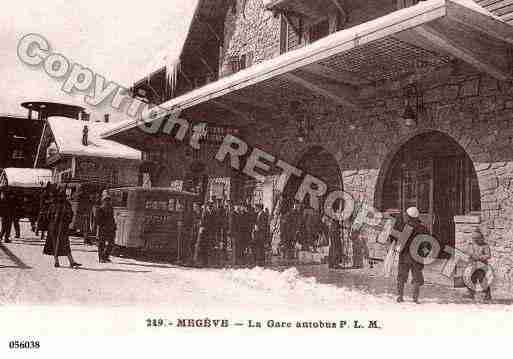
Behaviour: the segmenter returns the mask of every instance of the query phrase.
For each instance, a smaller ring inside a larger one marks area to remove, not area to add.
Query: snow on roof
[[[117,126],[116,123],[95,122],[89,121],[85,122],[63,117],[49,117],[48,122],[60,154],[103,157],[126,159],[141,160],[141,152],[125,145],[109,140],[101,138],[101,134]],[[82,143],[83,131],[85,124],[88,128],[88,145],[86,146]]]
[[[48,181],[52,182],[52,171],[47,169],[19,168],[6,168],[2,171],[2,175],[0,177],[0,186],[21,187],[27,188],[36,187],[40,188],[42,184],[46,184]]]

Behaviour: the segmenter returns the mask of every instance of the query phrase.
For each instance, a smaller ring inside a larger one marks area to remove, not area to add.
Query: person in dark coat
[[[256,214],[251,206],[248,207],[244,206],[243,211],[241,227],[241,241],[243,253],[243,257],[245,258],[245,262],[251,248],[252,238]]]
[[[302,216],[299,203],[294,203],[293,208],[282,217],[281,228],[281,245],[286,259],[294,259],[295,246],[300,237],[300,233],[302,229]]]
[[[232,220],[231,231],[233,263],[234,265],[238,265],[242,264],[244,257],[245,244],[243,240],[243,223],[244,217],[243,206],[237,204],[234,208],[232,215]]]
[[[29,220],[31,227],[32,232],[36,233],[36,224],[38,212],[37,204],[38,206],[39,201],[35,201],[33,197],[31,196],[24,196],[23,201],[23,207],[25,215]]]
[[[340,265],[343,259],[343,243],[341,239],[341,224],[337,221],[326,217],[327,227],[327,234],[329,241],[329,249],[328,262],[329,268],[334,269],[343,269]]]
[[[194,254],[194,249],[195,239],[197,235],[197,228],[199,219],[198,216],[198,203],[192,203],[191,208],[185,211],[184,215],[183,224],[180,235],[180,249],[178,259],[178,263],[186,265],[191,264]]]
[[[20,228],[20,219],[26,216],[24,209],[24,206],[23,199],[16,195],[17,194],[12,193],[11,196],[11,201],[10,205],[13,206],[14,210],[14,215],[12,219],[12,223],[14,227],[15,233],[15,238],[20,238],[21,233]]]
[[[227,257],[227,237],[226,232],[228,227],[227,218],[227,210],[223,204],[222,200],[218,198],[215,203],[215,211],[214,209],[216,219],[215,224],[215,242],[217,246],[221,249],[221,252],[225,260]]]
[[[258,204],[257,207],[258,211],[255,217],[255,221],[253,227],[252,249],[253,259],[253,263],[259,266],[265,265],[265,252],[266,248],[270,245],[269,240],[269,217],[262,204]]]
[[[100,263],[106,263],[111,262],[109,258],[114,244],[116,229],[116,225],[111,199],[107,192],[102,193],[102,205],[98,209],[96,213],[96,223],[98,227],[98,255]]]
[[[209,202],[204,208],[200,222],[199,233],[195,248],[194,264],[197,266],[209,266],[213,261],[217,220],[216,214],[212,202]]]
[[[10,243],[11,230],[17,214],[19,213],[19,206],[13,193],[9,191],[5,191],[4,196],[3,204],[2,227],[1,238],[4,238],[4,243]],[[19,222],[17,227],[15,224],[16,237],[19,238]]]
[[[39,211],[37,221],[37,231],[41,231],[41,240],[43,241],[45,238],[45,234],[48,230],[49,222],[49,210],[53,200],[54,194],[56,190],[52,184],[48,183],[46,187],[41,193],[39,199]]]
[[[8,238],[5,238],[7,244],[9,242],[10,230],[11,225],[9,222],[9,226],[7,226],[9,219],[9,206],[6,191],[1,190],[3,191],[0,191],[0,211],[1,225],[0,242],[5,237],[8,232],[7,231],[7,227],[9,227],[9,233],[7,237]]]
[[[43,253],[54,257],[54,267],[60,267],[59,258],[61,256],[66,256],[69,261],[69,266],[72,268],[76,268],[82,265],[75,261],[72,255],[69,238],[69,226],[73,218],[73,212],[71,204],[67,199],[65,192],[61,191],[55,193],[53,201],[49,208],[48,215],[49,224],[48,225],[48,233],[44,246]]]
[[[404,244],[399,250],[399,258],[397,284],[398,288],[397,289],[398,293],[397,302],[404,302],[404,288],[411,271],[413,279],[413,293],[412,298],[415,303],[419,303],[420,288],[424,283],[423,270],[424,266],[422,262],[414,258],[410,252],[410,247],[415,237],[424,234],[430,234],[427,228],[419,219],[419,210],[415,207],[409,207],[406,212],[406,219],[405,226],[410,226],[412,230],[411,234]],[[419,256],[424,256],[420,252]],[[398,241],[395,237],[394,240]],[[419,248],[419,251],[423,248]]]

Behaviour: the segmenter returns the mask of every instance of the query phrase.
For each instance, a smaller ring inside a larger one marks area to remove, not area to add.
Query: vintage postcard
[[[142,346],[138,338],[166,338],[172,341],[227,335],[241,338],[282,336],[337,340],[390,336],[505,336],[513,331],[513,0],[152,0],[141,2],[90,0],[29,0],[5,3],[0,16],[0,221],[0,353],[39,353],[65,338],[81,347],[93,342],[88,337],[126,336],[125,351]]]

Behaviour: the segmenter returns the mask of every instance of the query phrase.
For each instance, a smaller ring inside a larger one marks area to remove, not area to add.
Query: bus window
[[[173,199],[169,199],[168,204],[167,210],[170,212],[176,211],[175,210],[175,200]]]

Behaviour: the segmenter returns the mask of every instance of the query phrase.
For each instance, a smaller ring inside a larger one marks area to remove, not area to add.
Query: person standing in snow
[[[20,219],[24,217],[25,213],[23,203],[23,199],[14,193],[12,193],[11,196],[11,204],[9,205],[13,206],[14,210],[14,215],[12,219],[12,223],[15,231],[15,238],[20,238],[21,234],[20,227]]]
[[[232,216],[232,231],[231,235],[232,241],[232,246],[233,264],[238,265],[242,263],[244,258],[244,253],[245,247],[243,230],[244,224],[243,226],[244,216],[243,207],[240,205],[235,205],[234,210]]]
[[[423,268],[424,266],[422,262],[412,256],[410,251],[410,247],[413,241],[418,235],[429,234],[427,227],[419,220],[420,213],[416,207],[409,207],[406,212],[406,221],[405,226],[411,227],[412,231],[408,238],[399,250],[399,258],[397,284],[397,289],[398,293],[397,302],[404,302],[404,288],[409,276],[410,271],[412,273],[413,281],[413,293],[412,298],[415,303],[419,303],[420,288],[424,283]],[[423,249],[421,247],[418,252],[419,257],[426,257],[419,251]]]
[[[327,223],[327,234],[329,241],[329,245],[328,264],[330,269],[342,269],[340,264],[343,259],[343,243],[341,239],[341,226],[340,222],[330,218],[326,216],[325,220]]]
[[[76,268],[82,265],[75,261],[72,255],[69,238],[69,226],[73,217],[73,212],[71,204],[67,199],[65,192],[62,191],[55,193],[54,199],[49,209],[48,216],[49,220],[48,233],[44,246],[43,253],[54,257],[54,267],[60,267],[59,258],[60,256],[64,256],[68,257],[70,268]]]
[[[195,247],[194,264],[197,266],[208,266],[213,260],[215,241],[217,218],[212,202],[209,202],[204,208],[200,222],[198,239]]]
[[[0,191],[0,211],[1,223],[1,227],[0,242],[6,236],[7,232],[7,227],[9,215],[8,213],[9,209],[9,205],[8,203],[6,191],[1,190],[3,191]],[[7,238],[5,243],[9,243],[7,241],[10,238]],[[9,222],[9,229],[11,225]],[[10,228],[9,230],[9,236],[10,234]]]
[[[111,198],[105,190],[102,196],[102,203],[96,213],[96,223],[98,227],[98,255],[100,263],[106,263],[111,262],[109,258],[114,244],[116,229],[116,225],[111,199]]]
[[[14,194],[7,190],[4,193],[3,205],[2,224],[2,230],[0,238],[4,238],[4,243],[10,243],[11,230],[16,218],[19,213],[19,207]],[[19,238],[19,222],[17,227],[15,224],[16,237]]]
[[[269,233],[269,217],[265,210],[263,204],[258,204],[257,207],[258,211],[256,215],[255,222],[253,229],[252,251],[253,259],[253,263],[256,265],[261,266],[265,265],[265,248],[269,245],[268,241]]]
[[[37,221],[37,231],[41,233],[41,241],[45,240],[45,232],[48,231],[49,219],[49,209],[52,203],[54,195],[55,188],[52,184],[48,182],[45,189],[41,193],[39,199],[39,211]]]
[[[295,202],[292,209],[283,216],[281,226],[281,235],[282,239],[280,243],[283,249],[285,259],[294,259],[294,252],[296,243],[300,237],[300,233],[302,229],[302,217],[300,208],[300,204]]]

